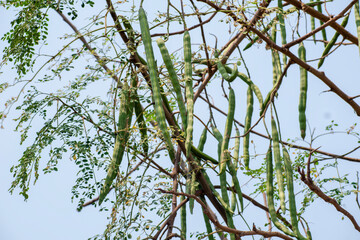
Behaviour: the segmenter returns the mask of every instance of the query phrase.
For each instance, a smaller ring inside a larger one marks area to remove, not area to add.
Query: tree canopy
[[[77,179],[71,191],[79,212],[91,207],[109,211],[109,222],[105,230],[90,239],[259,239],[270,238],[310,240],[325,234],[317,230],[320,223],[314,223],[313,216],[321,214],[310,207],[320,202],[330,211],[337,211],[352,228],[354,236],[359,236],[360,228],[355,211],[359,210],[359,180],[356,168],[360,161],[357,156],[360,140],[356,122],[360,117],[359,86],[356,80],[360,50],[360,26],[359,1],[321,0],[272,0],[232,1],[225,0],[135,1],[69,1],[0,0],[0,6],[16,13],[10,29],[2,38],[5,43],[1,65],[3,78],[12,71],[17,77],[0,82],[0,94],[8,98],[0,114],[1,126],[5,126],[9,115],[15,116],[16,129],[26,150],[11,169],[13,181],[8,191],[17,192],[28,200],[30,184],[47,179],[42,175],[58,171],[59,161],[70,161],[78,167]],[[319,112],[328,108],[340,114],[319,116]],[[9,97],[8,92],[17,93]]]

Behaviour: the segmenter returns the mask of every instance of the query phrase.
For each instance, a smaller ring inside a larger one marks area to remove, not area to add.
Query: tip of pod
[[[306,135],[304,130],[301,130],[301,136],[304,141]]]

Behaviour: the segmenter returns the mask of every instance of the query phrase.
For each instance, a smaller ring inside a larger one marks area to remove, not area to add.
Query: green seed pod
[[[213,232],[212,229],[209,218],[208,217],[204,212],[203,210],[203,214],[205,225],[207,230],[208,236],[208,240],[215,240],[215,239],[212,233]],[[205,204],[205,198],[203,197],[201,197],[201,199]]]
[[[237,203],[236,194],[233,190],[235,188],[234,183],[234,182],[233,180],[231,185],[232,187],[230,198],[230,206],[232,211],[235,212]]]
[[[198,149],[201,151],[203,151],[205,143],[207,139],[207,128],[204,128],[204,129],[201,135],[199,140]]]
[[[248,87],[247,94],[247,109],[246,113],[244,130],[244,134],[250,129],[251,125],[252,116],[253,112],[253,95],[252,91],[250,87]],[[249,169],[250,156],[249,151],[250,133],[249,133],[244,137],[243,148],[244,148],[243,152],[244,160],[244,164],[246,169]]]
[[[233,161],[234,166],[237,170],[238,166],[239,159],[240,145],[240,132],[238,128],[236,126],[235,132],[236,130],[236,135],[237,137],[235,139],[235,144],[233,158],[234,158]]]
[[[190,189],[190,193],[191,195],[195,195],[196,190],[198,183],[197,185],[196,179],[196,175],[195,171],[192,171],[191,176]],[[190,198],[189,201],[189,205],[190,213],[193,214],[194,202],[194,198]]]
[[[289,208],[291,220],[291,222],[293,229],[294,233],[300,238],[301,236],[298,227],[297,214],[296,207],[296,203],[294,191],[293,180],[293,172],[291,164],[291,162],[289,154],[286,149],[287,148],[283,148],[283,155],[285,166],[286,177],[287,181],[287,185],[289,201]]]
[[[314,31],[316,27],[315,26],[315,18],[312,16],[310,16],[311,27],[311,31]],[[312,38],[313,37],[314,44],[316,44],[316,34],[313,34]],[[315,0],[310,0],[310,3],[313,3],[314,1]]]
[[[113,152],[113,156],[111,162],[109,166],[107,175],[105,179],[105,183],[100,192],[99,199],[99,206],[101,204],[109,192],[112,184],[119,170],[120,165],[122,161],[123,157],[129,137],[129,127],[131,123],[132,110],[132,106],[130,102],[129,95],[129,89],[126,81],[123,85],[120,102],[120,108],[118,124],[118,133],[116,137],[115,146]]]
[[[263,102],[263,98],[260,90],[248,77],[248,76],[243,73],[239,72],[238,73],[238,77],[246,83],[250,88],[251,86],[252,91],[254,92],[256,97],[257,97],[260,107],[261,108],[262,108]],[[229,73],[231,70],[231,68],[227,66],[225,66],[225,68]]]
[[[285,25],[284,16],[283,5],[282,0],[278,0],[278,8],[280,12],[279,14],[278,12],[278,17],[280,25],[280,30],[282,42],[283,46],[284,45],[287,43],[286,38],[286,29]],[[285,64],[287,62],[287,58],[285,54],[283,54],[283,63]]]
[[[241,189],[239,181],[237,177],[236,169],[231,161],[227,161],[227,165],[232,178],[233,184],[237,193],[240,203],[241,212],[243,212],[243,198]]]
[[[146,123],[144,118],[142,105],[141,105],[139,97],[137,92],[136,85],[136,79],[134,76],[132,79],[132,96],[131,96],[133,100],[134,109],[136,116],[136,122],[137,122],[141,138],[141,142],[144,153],[146,156],[148,153],[148,140]]]
[[[306,117],[305,113],[306,111],[307,91],[307,78],[308,78],[307,74],[307,70],[301,67],[300,68],[300,92],[299,105],[298,109],[299,111],[299,120],[301,136],[304,139],[306,135]],[[306,51],[304,46],[303,43],[300,43],[298,52],[299,56],[300,59],[305,62],[306,60]]]
[[[139,97],[136,95],[134,106],[135,113],[136,115],[136,119],[141,137],[142,147],[145,155],[149,154],[148,153],[148,140],[146,123],[143,114],[143,112],[141,104],[139,100]]]
[[[271,221],[273,222],[276,227],[288,235],[295,237],[297,236],[293,233],[285,226],[278,221],[274,204],[274,197],[273,176],[273,171],[272,154],[271,145],[270,145],[267,153],[266,160],[266,192],[269,212],[271,217]]]
[[[219,71],[224,79],[228,82],[230,82],[234,81],[237,76],[238,72],[237,64],[234,64],[234,68],[232,70],[230,75],[228,75],[226,70],[224,66],[221,62],[222,61],[218,61],[217,64]]]
[[[260,112],[260,116],[262,115],[265,110],[266,107],[270,100],[271,95],[273,90],[274,90],[274,86],[268,93],[262,105],[262,108]]]
[[[322,31],[322,35],[324,42],[324,46],[326,46],[325,40],[326,41],[327,41],[326,30],[325,28],[320,31]],[[321,3],[317,5],[317,9],[321,14],[322,12],[322,3]],[[320,19],[320,26],[324,24]],[[317,0],[318,3],[322,1],[321,0]]]
[[[180,208],[180,212],[181,228],[181,238],[185,240],[186,240],[187,230],[187,223],[186,208],[186,204],[184,205]],[[180,197],[180,201],[182,201],[186,199],[184,198],[186,197],[182,196]]]
[[[194,106],[193,97],[194,97],[192,85],[192,74],[191,53],[191,43],[190,36],[188,32],[189,31],[185,31],[183,39],[184,43],[184,47],[185,75],[185,85],[186,91],[187,113],[187,117],[186,136],[186,140],[185,144],[186,148],[186,153],[187,157],[188,157],[191,151],[192,140],[193,128],[193,116]]]
[[[199,150],[199,149],[192,145],[191,147],[191,151],[193,155],[194,155],[198,158],[209,161],[214,164],[219,164],[219,162],[210,156]]]
[[[187,122],[186,117],[186,109],[183,98],[181,89],[177,75],[170,57],[170,55],[165,45],[164,41],[160,38],[158,38],[157,41],[158,46],[160,50],[163,60],[168,71],[169,75],[174,91],[176,95],[176,100],[179,107],[180,114],[182,121],[184,129],[186,129],[186,126],[185,128]]]
[[[216,64],[217,62],[217,67],[221,75],[226,81],[230,82],[234,81],[237,76],[238,72],[237,64],[234,64],[234,70],[233,68],[230,72],[230,75],[228,75],[228,73],[225,67],[222,63],[220,59],[217,59]],[[215,49],[215,57],[217,58],[219,57],[217,52]]]
[[[153,97],[155,104],[155,110],[157,122],[166,143],[169,154],[171,160],[174,161],[175,157],[175,154],[171,140],[170,135],[167,129],[165,115],[164,110],[162,107],[162,98],[160,88],[160,81],[158,77],[157,68],[154,56],[149,28],[146,15],[144,9],[140,7],[139,12],[139,18],[141,30],[142,37],[144,44],[149,70],[152,87]]]
[[[283,173],[283,169],[281,161],[280,149],[278,132],[274,117],[271,117],[272,134],[273,146],[274,155],[275,167],[276,174],[279,191],[280,205],[283,212],[285,213],[286,210],[285,205],[285,196],[284,185],[284,181],[282,173]]]
[[[280,59],[278,51],[277,51],[273,49],[271,50],[272,56],[273,74],[273,85],[276,85],[277,82],[282,73]],[[271,36],[272,42],[273,40],[276,44],[277,25],[275,22],[272,27]]]
[[[201,172],[203,173],[205,179],[211,190],[220,203],[224,208],[225,210],[231,214],[235,213],[231,210],[231,209],[228,203],[226,202],[225,201],[216,190],[213,185],[209,177],[206,172],[202,168]]]
[[[234,121],[235,103],[235,94],[233,89],[231,88],[229,92],[229,102],[228,113],[226,121],[225,130],[223,139],[221,147],[220,166],[220,169],[219,174],[225,173],[226,167],[226,161],[230,161],[228,151],[229,140],[231,135],[232,127]]]
[[[321,59],[320,59],[318,64],[318,68],[320,68],[325,60],[326,55],[330,52],[331,48],[333,47],[337,40],[340,35],[340,33],[338,32],[336,32],[333,37],[330,41],[326,46],[323,52]],[[346,27],[346,26],[348,22],[349,15],[346,15],[344,19],[341,24],[342,27]]]
[[[218,157],[219,161],[221,157],[221,150],[222,142],[223,138],[219,130],[214,126],[212,126],[213,134],[217,140],[218,142]]]

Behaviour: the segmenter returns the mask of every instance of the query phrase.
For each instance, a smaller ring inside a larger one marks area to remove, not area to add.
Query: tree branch
[[[213,223],[214,225],[225,232],[236,234],[241,237],[244,236],[260,235],[266,237],[266,238],[271,237],[277,237],[281,238],[285,240],[292,240],[292,238],[286,235],[279,232],[268,232],[257,229],[254,224],[253,226],[253,230],[251,231],[241,231],[236,229],[230,228],[219,223],[219,221],[214,217],[215,215],[209,207],[204,203],[200,200],[200,198],[195,195],[188,194],[184,193],[168,191],[161,189],[155,189],[160,191],[163,193],[181,195],[185,196],[189,198],[193,198],[200,204],[203,209],[204,212]]]
[[[344,155],[340,155],[327,152],[315,149],[310,147],[306,147],[298,145],[297,145],[283,141],[280,141],[281,144],[288,146],[291,148],[299,149],[307,151],[311,151],[324,155],[334,158],[341,159],[354,162],[360,163],[360,159],[359,158],[355,158],[347,157]],[[225,116],[227,116],[227,114],[223,111],[200,95],[200,98],[207,103],[212,108],[216,110],[220,113]],[[270,139],[268,136],[253,130],[249,131],[254,134],[263,138]],[[235,119],[234,121],[240,126],[243,128],[244,128],[244,124]]]
[[[254,32],[257,35],[263,40],[272,48],[279,51],[286,55],[296,63],[303,68],[317,77],[330,88],[330,90],[334,92],[336,94],[351,106],[358,116],[360,116],[360,106],[350,97],[345,93],[335,84],[326,76],[324,72],[321,72],[312,67],[308,64],[300,59],[292,53],[289,50],[289,49],[278,46],[277,44],[267,37],[257,29],[255,27],[249,26],[250,31]]]
[[[313,17],[318,19],[322,21],[323,22],[327,22],[332,19],[331,18],[326,16],[313,8],[297,0],[283,0],[286,2],[307,13]],[[345,39],[347,39],[356,45],[358,45],[358,38],[353,35],[349,32],[343,27],[337,23],[333,21],[330,25],[333,29],[340,33]],[[357,1],[355,0],[354,0],[349,4],[354,4],[352,3]]]
[[[254,15],[253,18],[249,21],[248,25],[245,25],[241,32],[237,34],[236,38],[230,43],[228,48],[224,52],[222,60],[221,60],[223,64],[225,64],[230,55],[231,55],[236,48],[246,36],[246,35],[248,31],[249,27],[255,25],[260,18],[262,17],[265,12],[268,5],[270,4],[271,0],[263,0],[261,3],[259,8]],[[202,82],[198,89],[194,95],[194,102],[195,102],[210,80],[217,70],[217,66],[215,64],[212,69],[208,73]],[[214,8],[217,12],[218,11],[222,10],[221,7],[207,0],[199,0],[197,1],[203,2]]]
[[[89,44],[84,37],[78,30],[75,26],[61,11],[57,9],[56,11],[62,18],[73,30],[79,37],[79,38],[81,41],[89,51],[96,59],[98,63],[102,66],[106,73],[107,74],[111,76],[115,81],[115,82],[119,83],[120,86],[122,86],[121,82],[119,82],[119,80],[112,70],[109,69],[106,65],[101,59],[101,58],[97,53]]]
[[[351,221],[354,226],[355,229],[360,232],[360,227],[353,216],[346,210],[339,205],[336,200],[328,196],[323,192],[322,192],[320,188],[314,184],[313,180],[308,176],[306,176],[304,170],[299,167],[298,170],[299,173],[301,177],[301,179],[309,188],[312,191],[325,201],[333,205],[336,209],[338,211],[345,215]]]
[[[282,46],[285,48],[289,48],[301,42],[310,37],[318,32],[322,30],[345,15],[345,14],[357,1],[358,0],[354,0],[342,11],[335,17],[329,18],[331,19],[319,27],[310,32],[295,40],[291,42],[284,45]]]

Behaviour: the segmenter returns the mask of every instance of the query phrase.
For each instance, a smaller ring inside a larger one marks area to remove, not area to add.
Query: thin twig
[[[163,193],[172,194],[176,194],[180,196],[185,196],[189,198],[194,198],[202,207],[204,212],[208,217],[210,221],[212,221],[215,226],[219,228],[225,232],[236,234],[240,236],[240,237],[245,236],[261,235],[267,238],[270,237],[278,237],[287,240],[293,240],[292,238],[279,232],[268,232],[257,229],[254,224],[253,226],[253,230],[251,231],[241,231],[236,229],[230,228],[221,224],[220,223],[214,216],[215,216],[214,212],[203,202],[202,202],[200,198],[195,195],[188,194],[184,193],[168,191],[161,189],[155,189],[160,191]]]
[[[347,7],[336,16],[332,18],[325,23],[319,27],[310,32],[295,40],[284,45],[282,46],[285,48],[289,48],[301,42],[315,34],[320,31],[324,29],[331,24],[339,19],[344,16],[347,11],[358,1],[356,0],[352,1]]]
[[[168,218],[161,226],[158,231],[154,236],[155,237],[151,237],[151,239],[156,240],[166,225],[168,225],[168,222],[172,219],[174,215],[176,215],[178,210],[185,204],[189,201],[189,197],[180,202],[172,212]],[[175,191],[174,194],[178,196],[178,194],[175,194]],[[156,189],[154,190],[158,190],[160,189]]]
[[[313,17],[318,19],[322,21],[323,22],[328,22],[331,18],[327,16],[314,9],[313,7],[308,6],[302,2],[301,2],[297,0],[285,0],[285,1],[299,9],[302,10],[307,13]],[[343,27],[339,24],[333,21],[330,25],[335,31],[339,33],[345,38],[351,41],[353,44],[358,45],[358,38],[349,32]],[[358,0],[354,0],[349,4],[352,4]]]
[[[299,167],[298,170],[299,173],[302,181],[308,186],[311,191],[312,191],[325,201],[333,205],[336,209],[338,211],[345,215],[352,223],[355,229],[360,232],[360,227],[353,216],[346,210],[339,205],[336,200],[326,195],[319,187],[315,185],[312,179],[306,176],[304,170]]]
[[[312,148],[302,146],[290,143],[284,141],[280,141],[280,143],[289,147],[292,148],[308,151],[317,150],[313,152],[315,152],[333,158],[341,159],[349,161],[354,162],[360,163],[360,159],[358,158],[346,157],[345,155],[347,154],[341,155],[340,155],[323,151],[314,149]],[[209,106],[225,116],[227,116],[227,114],[223,111],[217,107],[213,104],[207,101],[204,97],[200,96],[201,99],[209,104]],[[256,135],[270,140],[269,136],[263,134],[253,130],[250,131],[250,132]],[[244,124],[235,119],[234,121],[241,127],[244,128]]]

